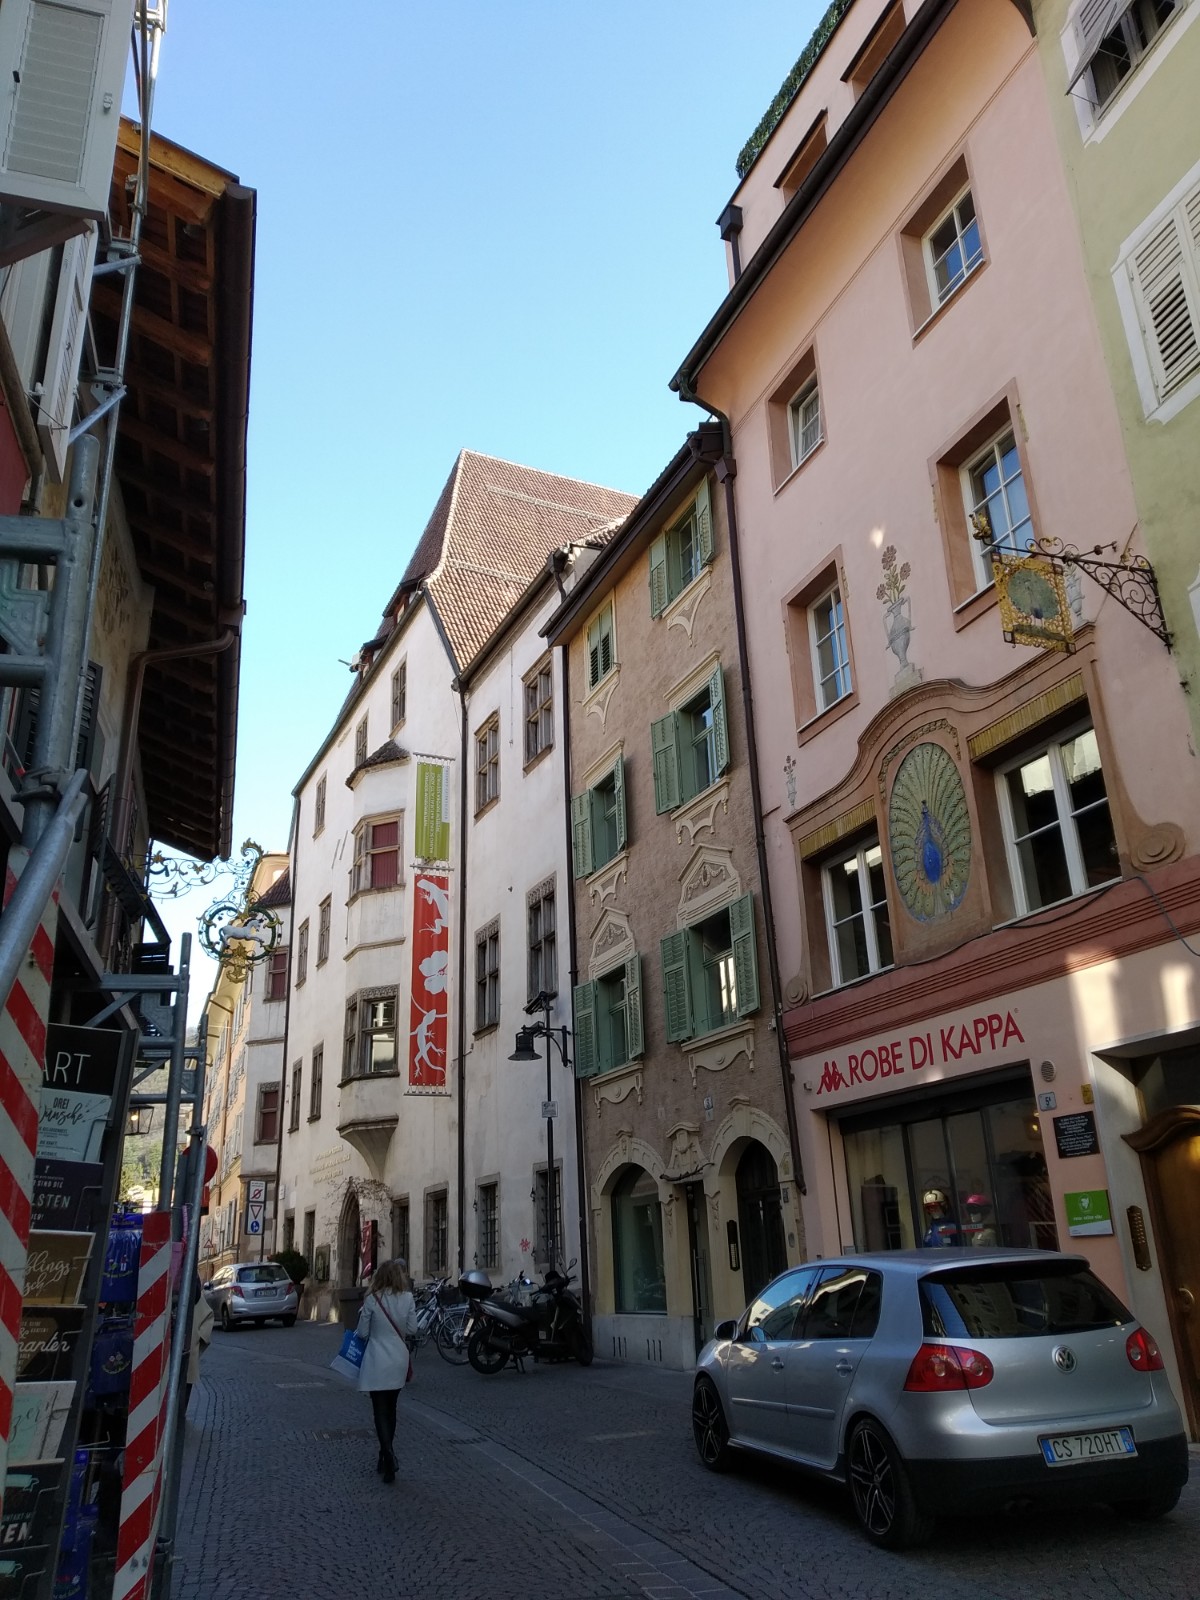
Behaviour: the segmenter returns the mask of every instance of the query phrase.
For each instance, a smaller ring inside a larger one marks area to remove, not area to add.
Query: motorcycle
[[[483,1375],[499,1373],[511,1360],[519,1366],[527,1356],[537,1361],[575,1359],[582,1367],[592,1364],[593,1346],[585,1326],[580,1301],[570,1287],[575,1260],[570,1261],[566,1276],[555,1270],[548,1271],[541,1287],[533,1286],[527,1305],[495,1297],[489,1275],[477,1269],[463,1274],[458,1286],[470,1304],[470,1327],[467,1336],[467,1355],[471,1365]]]

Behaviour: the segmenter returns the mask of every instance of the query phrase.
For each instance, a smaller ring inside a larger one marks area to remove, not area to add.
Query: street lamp
[[[554,996],[543,990],[531,999],[525,1008],[527,1016],[539,1010],[543,1012],[543,1020],[523,1027],[517,1031],[514,1050],[507,1059],[512,1061],[529,1062],[541,1059],[533,1043],[540,1038],[546,1038],[546,1093],[545,1112],[547,1143],[547,1241],[549,1271],[555,1271],[557,1252],[557,1231],[556,1176],[554,1150],[553,1126],[556,1109],[553,1096],[551,1041],[557,1045],[564,1066],[569,1066],[567,1043],[569,1032],[567,1027],[552,1028],[549,1019]]]

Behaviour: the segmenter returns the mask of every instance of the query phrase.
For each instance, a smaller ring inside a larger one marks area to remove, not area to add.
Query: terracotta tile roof
[[[394,740],[389,739],[356,765],[346,780],[347,787],[353,787],[358,775],[366,770],[390,764],[402,763],[410,759],[409,752],[401,747]]]
[[[426,581],[460,667],[474,658],[542,567],[551,551],[564,545],[607,540],[636,504],[638,497],[464,450],[459,456],[387,611],[393,615],[404,592]]]
[[[286,868],[258,900],[256,904],[268,908],[291,905],[290,871]]]

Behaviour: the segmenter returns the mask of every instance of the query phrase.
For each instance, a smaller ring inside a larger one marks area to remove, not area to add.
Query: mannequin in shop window
[[[995,1225],[990,1199],[982,1193],[976,1193],[968,1196],[965,1202],[967,1220],[964,1229],[967,1244],[978,1247],[994,1247],[998,1245],[998,1233]]]
[[[937,1187],[925,1190],[922,1199],[926,1228],[922,1241],[923,1246],[929,1248],[950,1247],[960,1243],[958,1227],[951,1213],[948,1198],[945,1192]]]

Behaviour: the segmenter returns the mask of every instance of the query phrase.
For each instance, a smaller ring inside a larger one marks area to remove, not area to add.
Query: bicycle
[[[465,1330],[470,1311],[469,1304],[457,1302],[457,1291],[451,1288],[449,1277],[442,1277],[434,1280],[417,1292],[418,1328],[413,1340],[413,1348],[417,1350],[432,1339],[439,1353],[450,1365],[462,1365],[467,1359]]]

